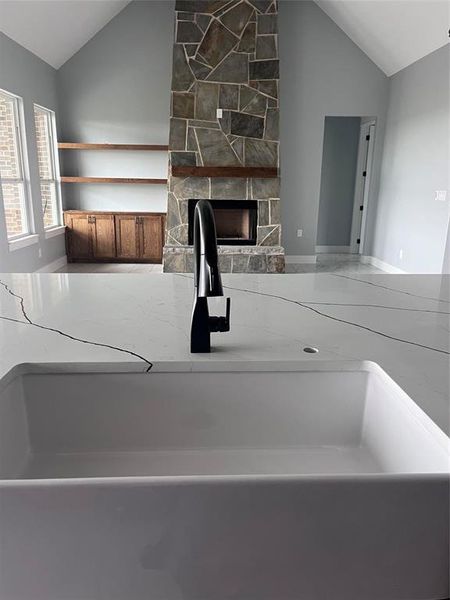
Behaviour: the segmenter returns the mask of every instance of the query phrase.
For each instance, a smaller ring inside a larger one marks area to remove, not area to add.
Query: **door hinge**
[[[363,211],[363,205],[360,205],[360,211]]]
[[[369,141],[370,139],[370,135],[368,135],[370,134],[366,135],[366,141]]]
[[[360,238],[358,238],[356,242],[358,244],[360,244]]]
[[[363,171],[362,176],[365,177],[366,177],[367,173],[367,171]]]

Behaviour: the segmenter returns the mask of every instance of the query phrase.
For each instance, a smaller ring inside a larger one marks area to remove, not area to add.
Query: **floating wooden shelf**
[[[131,212],[127,211],[117,211],[99,210],[95,210],[91,211],[78,209],[68,209],[63,211],[64,215],[66,214],[71,215],[107,215],[111,216],[118,215],[125,215],[140,216],[153,215],[164,216],[168,213],[164,212],[134,211]]]
[[[168,151],[168,146],[166,145],[131,144],[121,144],[99,143],[58,143],[58,149],[91,150],[121,150],[144,151]]]
[[[248,178],[252,177],[257,178],[278,178],[278,169],[275,167],[239,167],[235,166],[223,167],[205,166],[207,167],[187,166],[172,166],[172,176],[177,177],[186,177],[190,176],[197,177],[223,177]]]
[[[121,178],[99,177],[61,177],[61,183],[103,183],[126,184],[167,184],[167,179],[145,178]]]

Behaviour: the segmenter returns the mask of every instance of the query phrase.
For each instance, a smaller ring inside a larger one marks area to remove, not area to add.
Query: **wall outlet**
[[[437,190],[435,193],[435,200],[438,201],[445,202],[446,200],[447,194],[447,190]]]
[[[219,119],[223,117],[223,110],[220,108],[219,107],[216,111],[217,118]]]
[[[303,236],[303,229],[297,229],[297,237],[299,237],[299,238]]]
[[[403,258],[403,249],[400,249],[399,254],[399,259],[402,260]]]

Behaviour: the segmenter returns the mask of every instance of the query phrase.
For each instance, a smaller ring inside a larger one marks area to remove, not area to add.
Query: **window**
[[[34,111],[38,160],[40,181],[41,199],[44,224],[45,229],[49,228],[59,226],[61,222],[60,191],[58,176],[57,160],[55,119],[54,112],[34,104]]]
[[[31,225],[29,217],[28,204],[27,166],[24,158],[26,151],[23,143],[24,137],[22,99],[5,91],[0,90],[0,183],[5,215],[7,233],[9,240],[30,233]]]

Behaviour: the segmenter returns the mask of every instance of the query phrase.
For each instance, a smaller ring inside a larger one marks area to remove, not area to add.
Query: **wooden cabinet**
[[[80,261],[88,261],[141,262],[158,263],[162,262],[165,215],[161,213],[125,213],[74,211],[66,211],[64,215],[64,221],[67,228],[66,233],[66,240],[68,260],[73,262]]]
[[[116,250],[114,236],[114,217],[111,215],[96,214],[90,216],[91,224],[92,246],[92,254],[94,259],[111,259],[116,257]]]
[[[66,231],[66,242],[68,258],[75,256],[79,259],[89,259],[92,254],[91,247],[90,224],[89,215],[81,213],[65,213],[64,218],[64,222],[67,228]]]
[[[151,262],[162,262],[163,233],[162,221],[156,216],[141,216],[140,219],[139,242],[140,248],[140,257]]]
[[[125,214],[123,215],[115,215],[115,234],[117,258],[120,259],[130,260],[139,256],[139,234],[137,220],[138,222],[139,217],[133,215]]]
[[[115,230],[117,258],[128,259],[136,259],[141,261],[157,263],[162,262],[162,254],[164,222],[160,215],[115,215]]]

